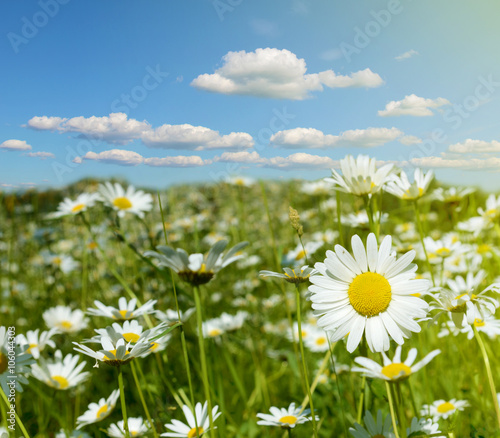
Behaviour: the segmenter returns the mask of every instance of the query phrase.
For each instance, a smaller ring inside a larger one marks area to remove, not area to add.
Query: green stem
[[[336,204],[337,220],[337,224],[339,236],[339,241],[341,246],[345,245],[344,244],[343,234],[342,230],[341,215],[341,204],[340,193],[337,189],[336,194]]]
[[[202,377],[204,388],[205,396],[207,400],[208,407],[208,411],[210,427],[210,436],[213,438],[214,429],[213,425],[212,406],[210,387],[208,376],[208,369],[207,365],[203,333],[202,326],[202,313],[199,286],[193,286],[196,309],[197,319],[198,339],[199,343],[200,357],[202,372]]]
[[[313,431],[315,438],[319,437],[318,436],[315,414],[313,401],[310,388],[309,383],[308,373],[306,364],[304,351],[302,334],[301,317],[301,299],[300,292],[298,284],[296,284],[296,302],[297,312],[298,332],[299,344],[301,356],[304,379],[307,390],[307,395],[309,399],[309,403],[311,411]]]
[[[474,324],[472,325],[475,337],[477,341],[482,354],[486,369],[488,381],[490,388],[498,424],[500,428],[500,410],[498,401],[497,394],[493,378],[489,360],[484,344],[478,331]]]
[[[394,430],[395,438],[399,438],[399,435],[396,422],[396,415],[395,413],[393,400],[390,386],[389,382],[385,381],[386,390],[388,399],[391,417],[393,429]]]
[[[348,437],[348,433],[346,420],[345,415],[343,399],[344,399],[341,392],[339,379],[336,370],[335,362],[333,352],[332,346],[330,342],[330,340],[327,336],[329,347],[329,351],[331,352],[330,357],[330,359],[332,367],[336,382],[337,391],[338,393],[342,416],[343,426],[345,437]]]
[[[118,366],[118,379],[120,394],[121,407],[122,411],[123,421],[125,436],[126,438],[130,438],[129,428],[128,427],[128,419],[127,414],[125,397],[123,381],[123,375],[122,366]]]
[[[403,401],[401,391],[401,384],[402,383],[399,382],[395,383],[396,387],[396,391],[397,397],[396,397],[399,414],[400,425],[402,434],[402,438],[406,438],[407,437],[406,428],[406,417],[404,409]]]
[[[433,285],[435,287],[436,285],[433,271],[424,242],[424,236],[423,229],[420,217],[420,213],[417,200],[415,200],[413,204],[414,205],[415,215],[417,227],[419,233],[420,239],[425,256],[427,264],[428,269],[430,273]]]
[[[135,367],[135,364],[132,360],[131,365],[131,367],[133,376],[139,395],[142,404],[147,418],[154,435],[155,438],[158,438],[158,435],[150,414],[146,403],[144,397],[137,375]]]
[[[28,433],[24,425],[21,420],[16,411],[15,414],[16,421],[16,425],[18,425],[22,432],[25,438],[30,438]],[[9,410],[11,409],[11,405],[9,402],[7,397],[2,388],[0,388],[0,394],[3,401],[4,401],[7,408]]]

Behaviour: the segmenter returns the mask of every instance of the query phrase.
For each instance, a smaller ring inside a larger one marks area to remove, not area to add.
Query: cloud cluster
[[[20,151],[31,150],[32,146],[30,145],[25,141],[14,139],[10,139],[5,141],[0,144],[0,149],[2,149],[10,151]]]
[[[434,114],[433,110],[445,105],[450,105],[450,103],[447,99],[440,97],[436,99],[427,99],[412,94],[399,101],[391,101],[387,103],[385,109],[378,111],[378,116],[386,117],[403,116],[403,115],[419,117],[433,116]]]
[[[373,128],[350,130],[344,132],[339,135],[335,135],[325,134],[321,131],[313,128],[296,128],[288,130],[280,131],[273,135],[270,140],[273,144],[281,147],[294,149],[315,148],[348,147],[375,147],[380,146],[397,139],[403,139],[404,133],[398,129],[394,128]],[[410,137],[410,142],[415,140]]]
[[[44,159],[51,158],[55,158],[55,156],[53,153],[41,151],[39,152],[30,152],[24,155],[31,157],[35,157],[39,158],[43,160]]]
[[[201,74],[191,82],[192,86],[206,91],[230,95],[245,95],[257,97],[302,100],[310,97],[310,93],[316,91],[323,91],[323,86],[334,88],[360,87],[371,88],[380,86],[384,82],[380,76],[369,69],[362,70],[348,75],[338,75],[331,70],[316,73],[308,74],[305,60],[286,49],[281,50],[274,48],[260,48],[253,52],[241,51],[237,52],[228,52],[222,59],[222,66],[211,74]]]

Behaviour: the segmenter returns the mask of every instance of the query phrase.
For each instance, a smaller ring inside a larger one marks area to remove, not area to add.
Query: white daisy
[[[27,335],[21,334],[16,337],[18,344],[22,347],[27,347],[26,352],[32,355],[36,359],[40,358],[40,354],[45,348],[47,346],[54,348],[56,347],[55,342],[51,338],[57,333],[59,329],[53,328],[48,331],[44,331],[40,334],[40,329],[36,329],[35,331],[30,330],[25,334]]]
[[[423,432],[426,436],[429,435],[435,436],[437,438],[447,438],[443,435],[438,436],[437,434],[442,432],[439,429],[439,424],[431,419],[418,419],[414,417],[411,422],[410,428],[407,428],[407,435],[410,437],[413,433],[415,437],[420,435],[416,432]]]
[[[205,434],[210,430],[210,424],[208,412],[207,401],[202,405],[198,402],[195,407],[194,415],[190,408],[185,404],[182,409],[187,422],[187,424],[175,419],[169,424],[165,424],[165,426],[170,432],[161,433],[161,436],[170,437],[191,438],[200,437]],[[222,413],[218,412],[218,405],[212,408],[212,418],[214,423]]]
[[[133,319],[145,314],[150,314],[156,312],[153,308],[157,301],[155,300],[150,300],[138,308],[136,310],[137,299],[131,299],[128,303],[126,297],[120,297],[118,301],[118,309],[111,306],[106,306],[101,302],[95,299],[94,303],[97,308],[98,309],[90,308],[86,312],[94,316],[104,316],[115,320],[122,321]]]
[[[387,415],[384,421],[382,413],[379,409],[377,416],[376,422],[370,411],[366,411],[364,418],[363,417],[365,428],[363,428],[359,423],[354,423],[354,428],[349,428],[350,434],[355,438],[394,438],[395,436],[393,430],[391,416]]]
[[[85,211],[89,208],[95,205],[96,201],[100,200],[100,195],[97,193],[81,193],[74,201],[69,198],[65,198],[58,206],[57,211],[49,214],[46,218],[57,218],[68,215],[72,216],[76,215]]]
[[[471,194],[475,192],[476,189],[471,187],[467,188],[459,187],[452,187],[445,189],[440,187],[434,190],[432,194],[432,198],[439,201],[447,203],[459,203],[462,199]]]
[[[377,193],[385,184],[390,179],[389,176],[393,169],[393,164],[387,164],[378,169],[376,167],[376,159],[363,155],[359,155],[356,159],[349,155],[340,161],[342,176],[332,168],[332,178],[325,178],[325,180],[335,183],[334,189],[360,196]]]
[[[465,400],[459,400],[453,399],[449,401],[441,400],[434,401],[431,405],[423,405],[421,411],[421,416],[428,416],[432,417],[433,421],[437,421],[440,419],[446,419],[457,411],[463,411],[465,408],[470,406],[469,402]]]
[[[140,417],[133,417],[128,419],[127,423],[129,431],[131,437],[139,437],[144,435],[149,432],[150,427],[149,422]],[[125,438],[124,421],[120,421],[115,424],[111,424],[107,431],[108,435],[113,438]]]
[[[42,358],[39,359],[40,364],[33,364],[31,368],[33,377],[43,382],[53,388],[60,390],[66,390],[75,387],[88,378],[90,374],[89,372],[81,372],[87,363],[84,361],[78,364],[80,357],[77,355],[68,354],[63,359],[61,350],[57,350],[53,359],[47,361]]]
[[[277,426],[286,429],[290,429],[295,428],[296,425],[306,423],[304,422],[312,421],[312,417],[308,417],[310,410],[306,408],[303,412],[300,406],[296,408],[295,403],[291,403],[288,408],[278,408],[274,406],[270,408],[270,414],[258,413],[257,417],[262,419],[256,423],[259,425],[272,426]],[[317,415],[315,420],[319,421],[319,417]]]
[[[421,169],[416,168],[414,174],[414,182],[410,184],[408,177],[403,170],[399,176],[394,175],[391,181],[389,181],[385,187],[385,191],[386,191],[401,199],[408,200],[415,200],[424,196],[434,176],[434,172],[429,171],[425,175]]]
[[[392,361],[383,352],[383,367],[375,361],[365,357],[358,357],[353,360],[362,367],[353,367],[350,371],[357,372],[361,372],[366,376],[372,378],[376,378],[392,382],[400,381],[406,379],[411,375],[419,370],[426,365],[436,356],[440,353],[440,350],[434,350],[417,363],[413,364],[417,355],[417,348],[410,349],[407,358],[403,363],[401,360],[401,346],[397,346],[394,357]]]
[[[84,312],[79,309],[72,310],[71,307],[59,305],[45,311],[42,316],[46,324],[49,328],[53,328],[65,333],[75,333],[86,328],[90,318],[86,318]]]
[[[283,279],[288,282],[296,284],[305,282],[309,281],[309,277],[318,273],[318,271],[312,268],[307,265],[298,268],[292,269],[287,267],[283,268],[284,273],[279,273],[271,271],[263,270],[259,272],[259,276],[264,278],[269,277],[273,277]]]
[[[443,259],[444,259],[458,253],[462,252],[464,248],[460,241],[457,240],[456,235],[452,234],[446,234],[442,239],[436,240],[432,239],[432,237],[424,237],[424,243],[430,263],[441,263]]]
[[[107,399],[101,398],[98,403],[90,403],[86,412],[77,418],[77,425],[76,429],[81,429],[81,428],[90,424],[96,423],[104,419],[109,416],[112,412],[116,405],[117,400],[120,394],[119,390],[115,389]]]
[[[126,213],[132,213],[143,219],[144,215],[144,212],[150,211],[152,208],[153,199],[151,195],[146,193],[141,190],[137,190],[132,186],[128,186],[126,192],[120,184],[116,183],[113,185],[109,182],[99,185],[99,192],[101,195],[105,204],[117,211],[119,217],[124,217]]]
[[[166,324],[171,324],[179,321],[179,315],[177,311],[172,309],[168,309],[164,312],[157,310],[154,315],[161,321],[168,323]],[[184,312],[179,310],[180,316],[180,322],[186,322],[189,318],[195,311],[195,308],[191,308]]]
[[[309,331],[308,335],[304,340],[304,344],[310,351],[315,352],[326,352],[329,348],[329,344],[327,335],[325,331],[314,326],[309,325]]]
[[[348,336],[347,349],[351,353],[358,347],[364,332],[370,349],[376,352],[386,351],[390,346],[390,338],[403,345],[404,338],[408,338],[411,332],[420,332],[420,327],[414,318],[426,318],[428,306],[425,301],[412,295],[425,293],[429,289],[430,281],[422,279],[415,279],[417,266],[410,264],[415,256],[415,251],[410,251],[397,260],[395,253],[391,252],[391,237],[386,235],[378,250],[376,236],[372,233],[368,236],[366,249],[358,235],[352,237],[353,258],[341,245],[335,245],[335,252],[327,250],[325,263],[316,263],[315,268],[322,274],[311,277],[310,298],[315,315],[319,315],[318,325],[330,333],[333,342]]]
[[[79,264],[71,256],[63,255],[57,255],[46,251],[41,253],[42,256],[46,265],[53,267],[53,268],[62,272],[66,274],[71,272],[78,268]]]
[[[304,193],[308,195],[314,195],[318,196],[331,194],[331,184],[324,180],[317,180],[319,181],[307,182],[302,183],[300,190]]]
[[[249,177],[241,176],[232,176],[234,177],[230,177],[226,178],[225,182],[229,184],[238,186],[243,187],[249,187],[255,184],[255,179]]]

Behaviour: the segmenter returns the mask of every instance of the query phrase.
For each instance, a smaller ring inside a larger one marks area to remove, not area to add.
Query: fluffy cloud
[[[270,140],[273,144],[288,148],[315,148],[338,147],[374,147],[379,146],[402,137],[405,134],[397,128],[372,128],[352,130],[345,131],[339,135],[335,135],[325,134],[321,131],[313,128],[295,128],[288,130],[280,131],[273,135]]]
[[[212,160],[204,160],[198,156],[174,156],[176,157],[153,158],[148,158],[144,159],[144,164],[151,166],[158,167],[196,167],[211,164]]]
[[[235,163],[249,163],[258,164],[265,163],[265,159],[259,156],[259,154],[255,151],[251,152],[245,151],[239,152],[225,152],[218,157],[214,158],[214,161],[218,162]]]
[[[398,140],[401,144],[408,146],[415,145],[413,144],[418,144],[422,143],[422,140],[419,138],[415,136],[410,135],[406,135]]]
[[[399,61],[400,61],[411,58],[412,57],[419,54],[416,50],[412,49],[399,55],[394,58]]]
[[[77,133],[81,136],[103,141],[114,144],[127,144],[135,139],[140,138],[143,132],[150,129],[150,125],[146,121],[141,122],[134,119],[129,119],[125,113],[112,113],[107,116],[100,117],[92,116],[87,118],[82,116],[74,117],[69,119],[57,117],[34,117],[28,121],[28,127],[39,130],[56,130],[60,132],[70,132]]]
[[[0,149],[2,149],[12,151],[18,151],[31,150],[32,146],[26,143],[28,142],[24,141],[23,141],[15,139],[9,139],[0,144]]]
[[[82,158],[84,160],[90,160],[102,162],[110,164],[117,164],[125,166],[135,166],[139,164],[143,163],[144,159],[141,155],[135,152],[131,151],[116,149],[105,151],[97,153],[90,151],[85,154]],[[74,161],[78,163],[81,162],[81,158],[79,161]]]
[[[247,95],[261,97],[301,100],[309,97],[312,91],[323,91],[323,85],[331,88],[362,87],[370,88],[380,86],[383,82],[380,76],[369,69],[353,73],[348,76],[337,75],[331,70],[313,74],[307,74],[306,63],[304,59],[300,59],[293,53],[285,49],[281,50],[273,48],[260,48],[253,52],[228,52],[223,58],[223,65],[212,74],[201,74],[191,82],[192,86],[207,91],[225,94]]]
[[[253,147],[254,143],[252,136],[246,133],[236,132],[221,136],[218,132],[202,126],[193,126],[188,124],[178,125],[170,125],[166,124],[156,128],[145,132],[142,137],[142,140],[145,145],[152,148],[177,149],[193,150],[218,149],[240,150]]]
[[[333,160],[329,157],[313,155],[305,153],[296,153],[285,157],[275,157],[267,159],[264,165],[266,167],[275,168],[283,170],[301,170],[324,169],[338,166],[338,162]]]
[[[461,143],[457,143],[449,146],[448,151],[456,153],[470,153],[474,154],[485,153],[500,153],[500,142],[494,140],[490,142],[479,140],[468,139]]]
[[[435,109],[445,105],[449,105],[451,103],[446,99],[439,97],[436,99],[427,99],[412,94],[406,97],[402,100],[398,101],[392,101],[387,104],[384,110],[378,111],[378,115],[383,117],[398,116],[406,115],[420,117],[435,115],[431,109]]]
[[[426,168],[451,168],[467,170],[495,170],[500,171],[500,158],[494,157],[486,159],[477,158],[457,159],[447,159],[449,158],[434,156],[436,157],[430,157],[414,158],[410,160],[411,164]]]
[[[55,156],[53,153],[47,152],[31,152],[24,155],[31,157],[37,157],[43,159],[51,158],[55,158]]]

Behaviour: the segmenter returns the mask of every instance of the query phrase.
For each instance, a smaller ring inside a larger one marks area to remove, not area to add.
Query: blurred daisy
[[[84,432],[77,430],[72,431],[68,436],[68,432],[63,429],[59,429],[61,430],[55,434],[55,438],[90,438],[92,437],[88,434]]]
[[[124,217],[126,213],[132,213],[143,219],[144,215],[144,212],[150,211],[152,208],[153,199],[151,195],[146,193],[141,190],[137,190],[137,192],[133,186],[128,186],[126,192],[120,184],[116,183],[114,185],[107,181],[105,184],[99,184],[99,192],[102,197],[103,202],[118,212],[118,217]]]
[[[246,242],[242,242],[234,246],[224,255],[222,254],[228,243],[226,240],[221,240],[211,247],[207,255],[199,253],[190,255],[184,250],[179,248],[175,250],[168,246],[157,246],[159,252],[151,251],[146,251],[144,255],[150,257],[154,257],[159,261],[159,265],[167,267],[177,272],[180,278],[193,285],[200,285],[208,283],[215,275],[219,271],[230,264],[244,256],[238,253],[249,244]]]
[[[243,311],[239,311],[236,315],[231,315],[227,313],[223,313],[217,318],[211,319],[203,322],[202,328],[204,337],[217,337],[227,332],[228,332],[240,329],[248,316],[248,312]]]
[[[194,415],[190,408],[185,404],[182,409],[187,422],[186,424],[178,420],[173,419],[171,423],[164,425],[170,432],[161,433],[161,436],[169,437],[194,438],[207,433],[210,429],[210,424],[207,405],[207,401],[202,405],[198,402],[195,407]],[[222,413],[218,412],[218,405],[212,408],[212,418],[214,423]]]
[[[407,428],[407,436],[423,436],[418,432],[424,433],[427,437],[427,435],[431,435],[438,438],[447,438],[443,435],[438,436],[437,434],[442,432],[439,429],[439,424],[431,419],[418,419],[414,417],[412,419],[411,424],[409,428]]]
[[[252,186],[255,182],[255,179],[249,177],[241,176],[232,176],[234,177],[230,177],[226,178],[225,182],[232,185],[243,187],[248,187]]]
[[[116,405],[117,400],[120,394],[119,389],[115,389],[107,399],[101,398],[98,403],[90,403],[86,412],[77,418],[77,425],[76,429],[81,429],[81,428],[90,424],[96,423],[104,419],[109,416],[112,412]]]
[[[341,176],[336,170],[332,169],[332,177],[324,179],[334,184],[333,189],[353,194],[359,196],[369,195],[376,193],[389,181],[389,177],[393,169],[393,164],[387,164],[378,169],[376,167],[376,159],[363,155],[359,155],[356,159],[352,156],[348,155],[344,159],[340,160]]]
[[[377,414],[377,420],[374,419],[370,411],[367,410],[363,418],[365,427],[364,429],[359,423],[354,423],[354,428],[349,428],[350,434],[355,438],[395,438],[395,435],[393,431],[391,416],[387,415],[384,420],[380,409]]]
[[[66,198],[59,204],[56,212],[51,213],[46,217],[50,219],[66,216],[72,216],[76,215],[85,211],[89,208],[95,205],[96,201],[100,200],[100,195],[96,193],[82,193],[74,200],[69,199],[71,198]]]
[[[414,318],[426,318],[428,305],[425,301],[412,295],[425,293],[430,287],[429,280],[415,279],[417,266],[411,264],[416,252],[412,250],[396,260],[395,253],[391,253],[391,236],[386,236],[378,249],[376,236],[372,233],[368,236],[366,249],[358,235],[352,237],[353,258],[341,245],[335,245],[335,252],[327,250],[325,263],[316,263],[315,268],[322,274],[311,277],[310,296],[315,315],[319,316],[318,325],[329,333],[331,341],[335,342],[347,336],[347,351],[352,352],[356,349],[364,333],[371,351],[378,352],[389,350],[391,338],[401,345],[411,332],[420,332],[420,327]]]
[[[496,197],[493,193],[487,199],[485,209],[478,208],[478,212],[485,222],[485,226],[489,226],[495,223],[500,217],[500,196]]]
[[[439,240],[435,240],[430,237],[424,237],[424,244],[427,251],[428,256],[430,263],[441,263],[443,259],[449,257],[457,252],[465,250],[460,241],[458,241],[455,235],[447,234],[443,238]]]
[[[476,189],[471,187],[467,188],[459,187],[452,187],[445,189],[440,187],[434,190],[432,194],[432,199],[438,200],[445,203],[457,203],[467,196],[475,192]]]
[[[55,342],[51,339],[58,331],[55,327],[47,331],[40,333],[40,329],[36,329],[35,331],[29,330],[26,335],[22,334],[18,335],[16,339],[18,344],[23,347],[26,347],[26,353],[30,354],[36,359],[40,358],[40,354],[45,348],[47,346],[54,348],[56,347]]]
[[[283,257],[283,264],[288,265],[294,265],[306,260],[306,255],[311,256],[324,245],[324,241],[309,241],[304,244],[304,246],[299,242],[294,250],[287,252]]]
[[[86,366],[86,362],[82,362],[78,364],[80,357],[77,355],[68,354],[63,359],[61,350],[57,350],[53,359],[47,361],[40,357],[39,364],[33,364],[31,368],[33,377],[51,387],[60,390],[66,390],[74,387],[78,385],[89,377],[90,373],[81,371]]]
[[[66,274],[71,272],[78,268],[79,264],[71,256],[63,255],[57,255],[47,252],[42,252],[41,254],[44,260],[44,263]]]
[[[437,421],[440,419],[446,419],[457,411],[463,411],[465,408],[470,406],[469,402],[465,400],[459,400],[453,399],[449,401],[441,400],[434,401],[431,405],[423,405],[421,411],[421,416],[428,416],[432,417],[433,421]]]
[[[424,174],[421,169],[416,168],[414,172],[414,182],[410,184],[408,177],[404,171],[401,172],[399,176],[393,175],[392,180],[387,183],[384,190],[401,199],[408,200],[415,200],[420,198],[425,195],[429,186],[435,174],[431,170]]]
[[[124,321],[136,318],[142,315],[155,313],[153,307],[157,301],[155,300],[150,300],[138,308],[136,310],[137,299],[131,299],[128,303],[125,297],[120,297],[118,301],[118,308],[104,305],[101,301],[95,300],[94,303],[97,308],[98,309],[90,308],[86,312],[94,316],[104,316],[115,320]]]
[[[304,422],[312,421],[312,417],[307,417],[310,413],[309,409],[302,410],[300,407],[296,408],[295,403],[291,403],[288,408],[278,408],[274,406],[270,408],[270,414],[258,413],[257,417],[262,419],[256,423],[259,425],[272,426],[277,426],[286,429],[290,429],[295,428],[296,425],[306,423]],[[316,420],[319,421],[319,417],[316,416]]]
[[[322,180],[310,182],[304,182],[299,190],[304,193],[308,195],[318,196],[331,194],[331,189],[332,191],[331,185],[328,181]]]
[[[61,332],[66,333],[75,333],[86,328],[90,318],[86,318],[84,312],[79,309],[72,310],[71,307],[59,305],[45,311],[42,316],[47,326],[52,329],[56,329]]]
[[[352,227],[357,228],[364,228],[369,229],[369,219],[368,215],[366,211],[360,211],[356,213],[350,213],[346,216],[342,216],[342,222]],[[379,211],[375,216],[374,220],[381,223],[387,222],[388,218],[388,214],[386,213],[381,214]]]
[[[132,417],[127,420],[129,432],[131,437],[139,437],[147,434],[151,427],[147,421],[140,417]],[[120,421],[115,424],[111,424],[106,433],[113,438],[125,438],[126,436],[124,428],[124,421]]]
[[[325,352],[329,350],[329,345],[328,338],[324,330],[310,325],[308,336],[304,340],[304,344],[310,351],[315,352]]]
[[[284,273],[279,273],[271,271],[263,270],[259,272],[259,276],[264,278],[269,277],[273,277],[283,279],[287,282],[297,284],[309,281],[309,277],[312,275],[316,275],[318,272],[317,270],[306,265],[299,268],[292,269],[287,267],[283,268]]]
[[[172,309],[168,309],[164,312],[157,310],[154,315],[160,320],[167,323],[167,324],[171,324],[175,323],[179,321],[179,315],[177,311]],[[195,311],[195,308],[191,308],[184,312],[179,310],[180,316],[180,322],[186,322],[189,318]]]
[[[394,357],[392,361],[383,352],[383,366],[368,358],[364,357],[358,357],[353,360],[362,367],[353,367],[350,371],[357,372],[361,372],[366,376],[372,378],[376,378],[392,382],[402,381],[406,379],[426,365],[435,357],[440,353],[440,350],[435,350],[428,354],[419,362],[413,365],[417,355],[417,348],[410,349],[407,358],[403,363],[401,360],[401,346],[397,346]]]

